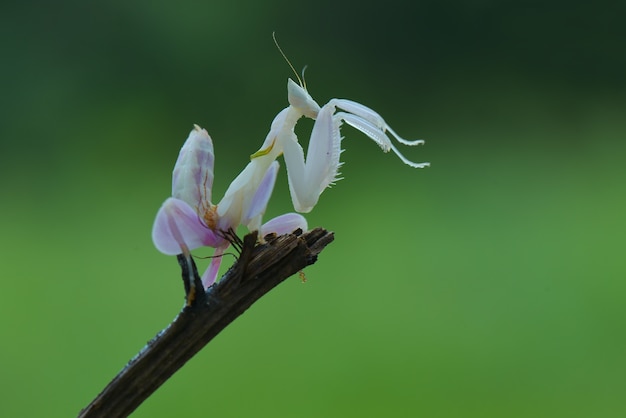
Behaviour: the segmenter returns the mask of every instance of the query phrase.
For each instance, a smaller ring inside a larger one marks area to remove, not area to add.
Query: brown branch
[[[171,324],[155,336],[140,353],[136,355],[88,406],[80,412],[79,418],[108,417],[126,417],[220,332],[256,301],[284,280],[317,260],[317,256],[334,238],[333,233],[318,228],[302,235],[296,233],[266,238],[266,244],[256,245],[256,233],[244,237],[243,249],[239,259],[220,281],[206,291],[198,290],[199,278],[192,259],[179,256],[186,288],[188,302]]]

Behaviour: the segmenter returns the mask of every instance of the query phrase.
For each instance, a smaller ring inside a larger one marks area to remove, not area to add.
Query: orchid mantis
[[[299,77],[300,85],[289,78],[287,88],[289,106],[277,114],[260,149],[252,155],[249,163],[230,185],[221,201],[216,205],[211,202],[214,158],[212,141],[207,132],[196,125],[182,148],[173,173],[172,197],[167,199],[159,211],[153,227],[153,240],[157,249],[166,254],[174,255],[182,253],[189,257],[189,251],[202,246],[215,247],[214,257],[203,278],[204,287],[208,287],[215,281],[222,254],[230,244],[227,234],[241,225],[247,226],[250,231],[259,230],[261,237],[270,232],[279,234],[291,232],[298,228],[307,229],[306,220],[299,214],[291,213],[280,216],[262,225],[262,219],[275,183],[278,167],[277,158],[282,154],[287,167],[289,187],[295,211],[309,213],[317,203],[321,193],[338,179],[342,138],[339,130],[344,122],[360,131],[379,145],[384,152],[392,151],[406,164],[415,168],[426,168],[430,163],[415,163],[406,158],[391,141],[392,137],[401,144],[411,146],[423,144],[424,140],[406,140],[395,133],[378,113],[363,105],[346,99],[332,99],[321,108],[308,92]],[[315,120],[308,146],[306,158],[294,130],[298,120],[303,117]]]

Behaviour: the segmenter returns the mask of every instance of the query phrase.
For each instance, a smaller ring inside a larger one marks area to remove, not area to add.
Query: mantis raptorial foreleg
[[[287,167],[290,192],[295,209],[299,212],[309,212],[315,205],[324,189],[338,179],[338,170],[341,165],[339,160],[341,151],[340,125],[342,121],[334,117],[332,107],[324,107],[319,112],[310,137],[306,162],[303,150],[293,133],[289,139],[283,142],[284,159]]]

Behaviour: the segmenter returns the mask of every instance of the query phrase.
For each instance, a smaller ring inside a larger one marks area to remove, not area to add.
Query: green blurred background
[[[292,277],[237,320],[137,410],[135,417],[379,417],[626,417],[626,276],[625,237],[626,39],[625,2],[517,2],[477,1],[295,2],[183,1],[174,2],[126,1],[2,2],[0,7],[1,83],[0,113],[1,261],[0,302],[0,417],[74,417],[154,334],[168,324],[184,303],[177,262],[153,249],[149,233],[157,209],[169,193],[173,162],[194,122],[206,128],[214,139],[217,157],[214,195],[219,198],[264,138],[274,115],[286,105],[286,79],[293,76],[271,41],[272,30],[297,69],[307,64],[308,91],[322,104],[333,97],[349,98],[375,108],[402,136],[427,139],[426,146],[404,151],[411,160],[432,162],[432,168],[414,171],[349,127],[344,127],[344,179],[323,194],[308,223],[336,231],[336,240],[306,272],[307,283]],[[291,209],[283,164],[267,218]],[[304,143],[311,124],[303,122],[299,132]]]

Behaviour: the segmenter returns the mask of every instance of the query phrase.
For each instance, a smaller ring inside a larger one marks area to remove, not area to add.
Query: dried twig
[[[320,227],[305,234],[294,233],[275,237],[266,237],[266,244],[256,245],[256,233],[247,235],[244,239],[242,251],[238,260],[219,282],[204,292],[193,259],[180,255],[179,259],[183,272],[183,279],[187,293],[187,304],[170,325],[160,332],[124,368],[86,408],[80,412],[79,418],[108,417],[126,417],[222,330],[261,297],[287,278],[315,262],[319,253],[335,238],[333,234]]]

